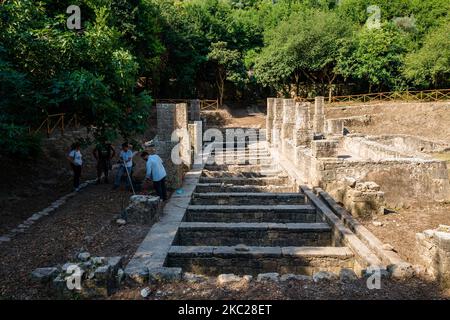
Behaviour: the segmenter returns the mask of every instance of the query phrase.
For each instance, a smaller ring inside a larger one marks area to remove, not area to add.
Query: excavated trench
[[[223,149],[212,153],[209,163],[205,167],[165,260],[165,267],[180,267],[185,271],[210,275],[216,275],[222,273],[249,274],[255,275],[259,273],[268,272],[306,274],[310,275],[319,271],[339,272],[341,268],[360,269],[354,252],[348,247],[343,245],[342,239],[317,207],[291,180],[285,171],[273,160],[264,144],[255,147],[246,142],[245,146],[226,143]]]

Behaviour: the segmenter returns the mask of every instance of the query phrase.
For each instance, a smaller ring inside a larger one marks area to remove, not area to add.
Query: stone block
[[[345,268],[343,268],[340,270],[339,277],[342,282],[349,282],[357,280],[358,278],[355,272],[351,269]]]
[[[260,282],[266,282],[270,281],[275,282],[279,282],[280,278],[279,274],[277,273],[260,273],[259,275],[258,273],[257,280],[255,281]]]
[[[339,141],[337,140],[316,140],[311,142],[312,151],[312,155],[317,158],[324,158],[335,157],[337,156],[337,152],[339,145]]]
[[[44,268],[38,268],[34,270],[31,274],[31,277],[34,282],[45,283],[47,283],[51,281],[57,277],[59,273],[60,272],[58,268],[54,267],[48,267]]]
[[[242,280],[242,278],[234,274],[221,274],[217,277],[217,281],[219,285],[222,285],[231,283],[238,282]]]
[[[416,234],[416,244],[419,260],[426,270],[428,274],[437,280],[441,284],[443,288],[450,288],[450,248],[449,244],[450,238],[450,232],[447,232],[447,226],[440,226],[434,230],[425,230],[424,232]]]
[[[130,197],[130,202],[129,206],[125,209],[126,217],[127,221],[132,223],[143,224],[151,224],[158,220],[162,212],[162,208],[161,203],[159,197],[143,195],[134,195]]]
[[[320,271],[316,273],[314,273],[313,277],[313,281],[315,282],[326,281],[330,281],[337,280],[339,277],[335,273],[326,271]]]
[[[292,280],[301,281],[312,281],[312,277],[307,275],[289,274],[284,274],[280,277],[280,281],[283,282]]]
[[[342,119],[330,119],[326,120],[326,132],[327,134],[336,135],[343,135],[344,131],[344,122],[346,122]]]
[[[149,271],[149,281],[152,282],[167,282],[180,281],[182,278],[182,270],[181,268],[171,267],[161,267],[159,268],[150,268]]]

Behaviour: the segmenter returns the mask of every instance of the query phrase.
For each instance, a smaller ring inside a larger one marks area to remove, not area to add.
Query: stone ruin
[[[424,232],[416,234],[416,242],[419,259],[421,264],[426,266],[426,272],[441,284],[445,288],[450,288],[450,226],[440,225],[437,229],[431,230],[425,230]]]
[[[371,120],[367,117],[351,119],[342,118],[336,119],[326,119],[324,111],[324,97],[316,97],[314,106],[308,102],[298,102],[293,99],[267,98],[266,136],[272,150],[290,161],[296,169],[302,183],[323,188],[355,215],[362,217],[369,217],[383,212],[384,206],[399,207],[417,200],[442,201],[450,200],[450,186],[446,162],[433,159],[428,153],[450,150],[450,145],[443,143],[431,141],[414,136],[397,134],[373,136],[358,134],[348,134],[345,125],[353,121],[366,122]]]
[[[119,256],[113,257],[93,257],[87,252],[81,252],[77,257],[76,261],[67,263],[53,267],[47,267],[35,269],[31,275],[32,281],[46,286],[48,290],[60,299],[83,298],[106,297],[112,294],[120,285],[125,278],[123,268],[123,257]]]
[[[114,257],[93,257],[87,252],[80,252],[74,261],[52,267],[44,267],[35,269],[31,274],[31,278],[37,283],[44,285],[58,298],[67,299],[79,297],[83,298],[106,297],[112,294],[120,285],[125,278],[125,274],[123,268],[123,257],[118,256]],[[122,219],[129,223],[144,225],[152,225],[160,219],[163,207],[159,197],[144,195],[134,195],[130,197],[130,203],[121,215]],[[77,276],[79,279],[79,288],[75,287],[70,288],[70,283],[75,284]]]
[[[195,158],[201,151],[201,141],[202,123],[200,119],[200,101],[198,100],[191,100],[189,104],[185,103],[180,103],[176,104],[170,103],[165,103],[157,104],[157,127],[156,152],[163,159],[167,174],[167,186],[173,189],[177,189],[181,187],[184,173],[189,169]],[[172,161],[173,157],[180,158],[179,163]]]
[[[134,195],[130,197],[130,202],[129,206],[125,210],[125,216],[121,218],[125,218],[127,222],[138,224],[150,225],[157,221],[162,211],[162,205],[160,199],[156,196],[138,195]]]

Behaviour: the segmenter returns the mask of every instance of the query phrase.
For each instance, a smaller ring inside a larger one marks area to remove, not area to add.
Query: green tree
[[[433,29],[426,35],[423,46],[418,50],[410,53],[406,56],[404,72],[405,77],[415,85],[425,88],[430,86],[441,87],[447,87],[450,83],[450,43],[449,39],[450,29],[450,20],[444,21],[440,26]]]
[[[230,81],[236,83],[242,82],[244,78],[245,71],[241,62],[241,55],[239,51],[229,49],[226,42],[216,42],[211,45],[210,51],[207,58],[217,64],[216,70],[216,83],[219,95],[219,104],[222,105],[223,104],[223,100],[225,88],[225,81]]]
[[[371,29],[364,27],[349,41],[341,48],[338,60],[337,70],[347,78],[363,81],[369,84],[369,93],[374,85],[380,90],[383,88],[392,89],[404,87],[405,82],[401,72],[405,55],[408,51],[411,45],[409,36],[392,24],[384,24],[381,29]]]
[[[335,13],[331,11],[308,10],[301,13],[293,14],[287,19],[283,21],[275,28],[267,31],[265,39],[266,45],[256,60],[255,70],[257,79],[264,85],[270,85],[289,94],[293,86],[296,95],[300,95],[301,86],[302,82],[306,86],[312,85],[315,89],[322,92],[328,88],[330,92],[337,75],[335,71],[336,59],[341,42],[351,35],[352,26],[342,19]]]

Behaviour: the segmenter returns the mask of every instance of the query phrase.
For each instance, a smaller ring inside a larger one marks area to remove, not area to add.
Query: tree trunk
[[[222,106],[223,102],[224,90],[225,77],[219,69],[218,78],[218,79],[216,82],[218,88],[219,98],[219,106]]]

